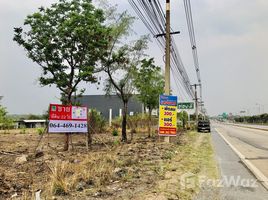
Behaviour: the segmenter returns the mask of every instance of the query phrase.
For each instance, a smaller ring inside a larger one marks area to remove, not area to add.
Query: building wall
[[[109,96],[103,95],[84,95],[84,96],[76,98],[76,102],[82,104],[80,105],[86,106],[90,109],[95,109],[99,111],[106,119],[109,119],[109,109],[112,109],[112,114],[113,118],[118,117],[119,115],[119,110],[123,108],[123,104],[121,100],[118,96],[114,95]],[[138,101],[136,97],[132,97],[129,101],[128,106],[128,114],[133,113],[142,113],[142,104]]]

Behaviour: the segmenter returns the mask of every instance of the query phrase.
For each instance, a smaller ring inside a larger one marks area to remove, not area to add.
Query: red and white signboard
[[[87,107],[73,106],[54,104],[50,104],[49,113],[49,124],[48,129],[49,133],[55,133],[76,132],[87,132],[88,130],[87,125],[88,127],[87,120]]]

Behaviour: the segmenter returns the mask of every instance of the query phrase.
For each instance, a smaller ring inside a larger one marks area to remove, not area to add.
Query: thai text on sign
[[[50,104],[49,113],[49,120],[48,131],[51,133],[56,133],[77,132],[87,132],[87,125],[88,127],[87,120],[87,107],[76,106],[64,105],[54,104]]]
[[[159,135],[162,136],[176,136],[177,128],[177,98],[176,96],[160,95],[159,104]]]

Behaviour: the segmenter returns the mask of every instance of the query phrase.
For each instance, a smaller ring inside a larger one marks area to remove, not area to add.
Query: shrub
[[[115,128],[112,133],[113,136],[118,136],[119,135],[117,130]]]
[[[120,144],[120,140],[117,140],[117,139],[113,141],[113,145],[116,146]]]
[[[93,109],[89,111],[89,126],[90,126],[92,130],[90,130],[94,133],[100,133],[105,131],[106,124],[106,120],[104,118],[96,109]]]
[[[38,134],[41,135],[44,133],[45,129],[43,128],[38,128],[37,131]]]
[[[50,179],[51,177],[51,191],[53,195],[64,195],[68,194],[68,183],[66,175],[66,172],[69,171],[69,167],[68,163],[62,163],[56,162],[55,166],[51,168],[50,168],[52,173],[51,174]]]
[[[0,105],[0,129],[5,129],[3,130],[8,129],[15,127],[13,126],[14,124],[13,120],[9,117],[8,118],[7,113],[6,108],[5,108]]]
[[[122,118],[120,117],[118,117],[112,120],[112,124],[113,128],[117,129],[121,127],[122,122]]]

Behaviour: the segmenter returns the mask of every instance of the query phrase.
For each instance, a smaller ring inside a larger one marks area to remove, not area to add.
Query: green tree
[[[161,73],[161,68],[155,65],[153,60],[155,59],[151,58],[149,59],[144,59],[142,60],[141,65],[135,72],[134,84],[138,92],[139,93],[138,98],[144,105],[144,107],[148,109],[149,113],[148,118],[149,116],[148,125],[148,135],[150,138],[151,134],[151,133],[152,110],[158,107],[159,105],[159,95],[164,93],[164,78],[162,74]]]
[[[107,55],[102,60],[102,67],[104,71],[108,76],[106,84],[105,90],[107,94],[115,93],[122,101],[123,105],[122,120],[122,141],[125,142],[127,141],[127,136],[126,132],[127,124],[127,117],[128,103],[129,99],[133,96],[134,89],[133,80],[133,72],[135,68],[140,62],[141,58],[144,54],[144,50],[147,48],[148,38],[145,36],[137,40],[130,42],[131,41],[126,41],[127,37],[131,31],[131,27],[135,19],[126,12],[118,14],[116,8],[107,8],[107,13],[109,16],[110,21],[109,25],[110,29],[111,27],[109,48],[107,50]]]
[[[13,120],[7,116],[8,113],[4,107],[0,105],[0,129],[9,129],[13,124]]]
[[[109,31],[105,24],[105,17],[103,11],[94,7],[91,0],[59,0],[59,2],[54,4],[49,8],[39,8],[39,11],[27,17],[24,22],[25,28],[14,28],[15,33],[14,40],[27,51],[27,56],[41,67],[42,71],[39,81],[42,86],[55,85],[61,91],[63,104],[72,104],[72,95],[77,91],[78,85],[81,81],[90,82],[96,82],[94,75],[95,66],[103,55],[108,44],[108,40],[107,36]],[[66,134],[65,151],[69,146],[69,134]]]
[[[186,129],[186,125],[188,121],[188,113],[185,111],[181,111],[183,112],[178,113],[178,119],[182,121],[183,130],[184,129]]]

